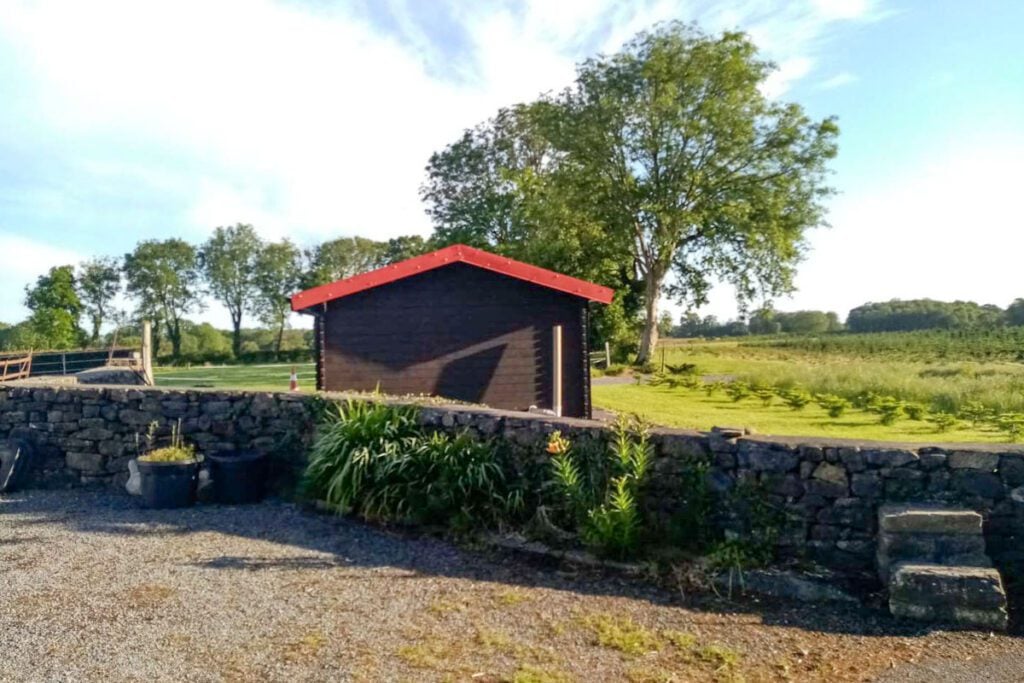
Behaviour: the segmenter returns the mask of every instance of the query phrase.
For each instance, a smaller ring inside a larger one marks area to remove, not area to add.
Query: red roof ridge
[[[303,311],[317,305],[455,263],[463,263],[600,303],[607,304],[611,302],[614,292],[609,288],[462,244],[456,244],[429,253],[300,292],[291,297],[292,311]]]

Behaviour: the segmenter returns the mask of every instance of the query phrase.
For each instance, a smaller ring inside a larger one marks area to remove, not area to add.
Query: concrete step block
[[[884,533],[879,536],[876,557],[877,567],[882,581],[887,583],[892,566],[901,563],[930,564],[950,566],[965,566],[988,567],[992,566],[986,552],[985,539],[980,536],[933,534],[904,534]]]
[[[891,504],[878,507],[880,533],[960,535],[981,536],[983,519],[980,513],[971,510],[922,505],[904,504]]]
[[[995,568],[902,563],[894,566],[889,584],[889,602],[891,614],[898,617],[937,623],[947,623],[965,627],[999,630],[1005,630],[1007,626],[1007,599],[1000,575]]]

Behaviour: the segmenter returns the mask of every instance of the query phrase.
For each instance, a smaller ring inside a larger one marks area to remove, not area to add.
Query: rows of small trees
[[[988,329],[1008,325],[1024,325],[1024,299],[1016,299],[1006,310],[994,305],[982,305],[968,301],[945,302],[928,299],[894,300],[878,303],[867,303],[851,310],[847,319],[847,327],[854,332],[876,332],[909,331],[929,329],[957,330],[966,329]]]
[[[265,242],[250,224],[216,228],[206,242],[197,246],[179,238],[143,241],[121,259],[100,256],[77,265],[55,266],[26,288],[25,303],[31,313],[27,321],[0,331],[0,348],[63,349],[98,345],[104,325],[123,327],[145,318],[153,322],[156,352],[162,339],[169,341],[173,359],[181,359],[185,336],[199,329],[187,318],[202,311],[210,298],[226,308],[232,321],[231,355],[241,355],[245,320],[252,318],[274,332],[273,351],[280,354],[290,314],[290,296],[300,289],[323,284],[423,253],[431,246],[419,236],[405,236],[382,242],[358,237],[339,238],[303,250],[287,239]],[[124,293],[135,304],[131,313],[115,308],[119,294]]]

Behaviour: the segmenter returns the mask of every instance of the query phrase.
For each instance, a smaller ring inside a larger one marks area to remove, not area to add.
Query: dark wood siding
[[[552,373],[553,327],[561,324],[563,339],[563,415],[587,416],[589,377],[585,356],[585,334],[581,324],[587,304],[586,300],[468,265],[458,263],[329,302],[322,316],[322,332],[324,387],[329,390],[380,390],[392,394],[428,394],[522,411],[532,405],[551,408],[553,384]]]

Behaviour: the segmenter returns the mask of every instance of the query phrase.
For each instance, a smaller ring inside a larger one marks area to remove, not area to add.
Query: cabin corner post
[[[552,403],[552,409],[556,416],[561,417],[563,404],[563,369],[562,346],[562,325],[554,325],[552,337],[553,341],[552,384],[553,388]]]

